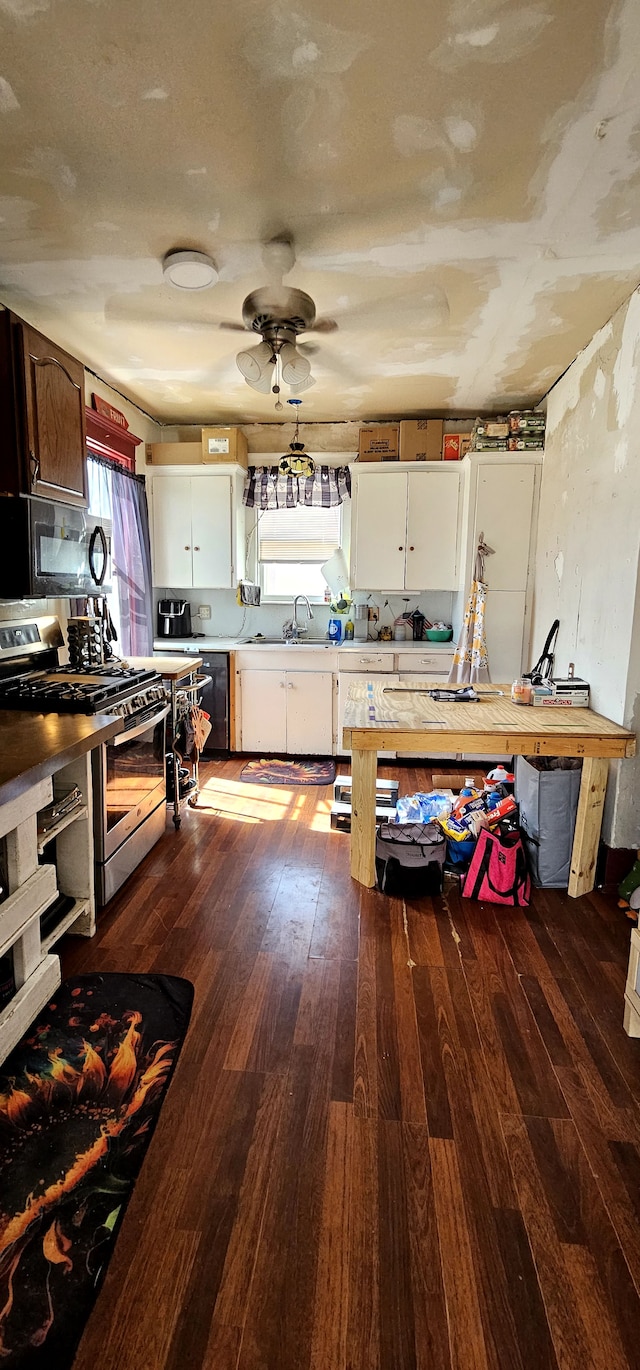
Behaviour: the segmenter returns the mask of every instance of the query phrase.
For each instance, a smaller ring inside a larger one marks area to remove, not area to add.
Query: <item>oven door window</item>
[[[150,800],[163,794],[165,786],[164,752],[165,746],[165,719],[131,740],[123,740],[118,746],[106,745],[106,832],[111,833],[122,822],[130,818],[138,809],[142,809],[141,818],[148,809]]]

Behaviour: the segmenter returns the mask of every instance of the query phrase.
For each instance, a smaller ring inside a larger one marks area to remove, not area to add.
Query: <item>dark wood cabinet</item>
[[[0,322],[0,434],[4,439],[0,486],[7,493],[37,495],[79,505],[87,505],[84,369],[82,364],[9,311],[2,311]]]

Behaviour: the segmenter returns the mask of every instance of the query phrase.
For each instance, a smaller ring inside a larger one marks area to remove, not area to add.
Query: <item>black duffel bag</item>
[[[376,875],[379,889],[387,895],[408,898],[440,894],[442,889],[442,871],[446,854],[446,840],[441,830],[434,822],[406,824],[384,823],[378,826],[376,838]]]

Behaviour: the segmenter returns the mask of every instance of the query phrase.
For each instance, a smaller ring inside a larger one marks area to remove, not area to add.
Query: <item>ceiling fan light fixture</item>
[[[270,366],[273,350],[269,343],[265,341],[251,348],[241,350],[236,357],[236,364],[245,378],[250,381],[260,379],[269,373],[265,369]]]
[[[280,350],[280,357],[282,368],[282,380],[290,386],[295,386],[307,380],[310,374],[310,362],[292,343],[284,343]]]
[[[245,383],[255,390],[263,394],[270,394],[272,386],[272,377],[266,373],[254,379],[245,376]]]
[[[294,383],[291,383],[289,387],[294,395],[302,393],[306,391],[316,384],[315,378],[310,373],[305,379]]]
[[[210,288],[218,279],[218,272],[212,259],[204,252],[189,250],[173,250],[164,257],[162,267],[165,281],[174,287],[188,291],[196,291]]]

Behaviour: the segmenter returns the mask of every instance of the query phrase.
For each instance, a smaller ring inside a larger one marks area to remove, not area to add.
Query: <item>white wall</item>
[[[569,662],[590,682],[593,708],[634,730],[640,728],[640,646],[637,629],[640,625],[638,574],[640,537],[640,294],[637,290],[577,359],[549,394],[537,544],[532,655],[537,657],[553,618],[560,618],[555,674],[565,675]],[[612,764],[602,836],[610,846],[640,848],[640,758]]]
[[[128,421],[130,430],[134,435],[141,438],[143,442],[136,448],[136,468],[139,474],[145,474],[145,443],[162,441],[162,426],[131,402],[126,399],[90,371],[85,370],[85,401],[88,407],[92,407],[91,395],[95,392],[121,412]]]

